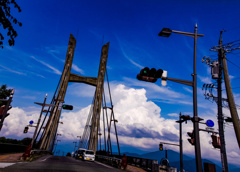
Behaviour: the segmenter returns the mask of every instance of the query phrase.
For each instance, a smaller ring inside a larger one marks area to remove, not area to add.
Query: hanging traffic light
[[[214,148],[216,148],[220,149],[221,147],[220,137],[215,135],[211,135],[212,139],[212,144]]]
[[[29,128],[29,127],[26,126],[23,132],[23,133],[27,133]]]
[[[137,76],[137,79],[140,80],[149,82],[153,82],[153,83],[157,81],[157,79],[162,77],[163,71],[162,69],[156,70],[155,68],[149,69],[148,67],[144,67],[146,68],[143,68]]]
[[[195,145],[194,132],[194,131],[190,132],[187,132],[188,136],[190,136],[190,138],[188,140],[191,145]]]
[[[159,150],[162,151],[163,151],[163,144],[161,142],[159,145]]]
[[[66,104],[62,105],[62,108],[68,110],[73,110],[73,106],[71,105],[64,105]]]

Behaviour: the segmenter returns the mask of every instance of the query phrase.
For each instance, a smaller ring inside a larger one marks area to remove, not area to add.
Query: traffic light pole
[[[182,122],[180,122],[179,125],[179,134],[180,138],[179,136],[180,151],[180,171],[183,172],[183,154],[182,139]],[[181,121],[181,112],[179,115],[179,121]]]
[[[46,101],[47,97],[47,94],[46,94],[42,107],[40,115],[38,120],[37,125],[35,129],[35,130],[31,143],[31,148],[32,148],[34,143],[37,132],[40,124],[42,115]]]
[[[193,66],[193,72],[192,77],[193,75],[193,81],[182,80],[178,79],[170,78],[163,78],[162,76],[162,79],[167,80],[169,80],[193,87],[193,126],[194,130],[195,146],[195,156],[196,162],[197,172],[201,172],[203,171],[202,167],[201,152],[200,146],[199,129],[199,118],[197,112],[197,80],[196,65],[196,61],[197,43],[197,39],[198,37],[202,37],[205,35],[201,34],[197,34],[197,25],[196,23],[194,33],[190,33],[186,32],[172,30],[168,29],[164,28],[159,34],[159,36],[163,36],[168,37],[173,31],[173,33],[177,33],[182,35],[189,36],[194,38],[194,47]]]
[[[202,172],[203,171],[202,168],[201,151],[200,146],[199,129],[198,117],[197,110],[197,81],[196,64],[196,60],[197,44],[197,40],[198,36],[197,31],[197,24],[195,25],[194,40],[194,65],[193,63],[194,68],[193,69],[194,73],[192,74],[193,76],[193,109],[194,115],[193,126],[194,130],[195,144],[195,154],[197,170],[198,172]]]

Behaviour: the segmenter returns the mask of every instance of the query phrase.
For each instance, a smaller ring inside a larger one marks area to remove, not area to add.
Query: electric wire
[[[240,66],[238,65],[237,65],[231,61],[227,58],[225,59],[233,65],[240,69]]]

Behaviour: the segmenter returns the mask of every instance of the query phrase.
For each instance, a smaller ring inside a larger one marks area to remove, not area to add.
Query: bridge
[[[117,132],[117,128],[116,123],[118,122],[115,117],[108,76],[106,67],[107,65],[109,42],[102,46],[100,62],[97,77],[86,77],[72,73],[71,72],[72,65],[76,43],[76,40],[71,33],[70,35],[64,68],[58,84],[50,104],[46,104],[47,95],[42,103],[35,102],[35,104],[42,106],[38,121],[35,127],[35,131],[30,145],[27,146],[25,153],[21,157],[22,160],[34,159],[34,157],[38,157],[39,159],[28,165],[21,166],[21,165],[13,163],[3,168],[7,170],[19,170],[44,169],[44,171],[51,170],[64,169],[72,171],[75,169],[86,171],[112,171],[114,167],[120,168],[121,164],[121,156]],[[95,87],[95,92],[89,114],[86,120],[86,124],[79,143],[78,148],[83,148],[95,151],[97,162],[94,163],[84,162],[71,157],[59,156],[53,156],[57,143],[57,131],[62,109],[67,109],[71,110],[73,109],[72,105],[66,105],[64,98],[67,93],[68,83],[70,82],[87,84]],[[140,158],[135,159],[128,156],[129,161],[136,165],[142,162],[146,169],[151,169],[152,163],[155,161],[149,160],[143,160]],[[113,155],[111,139],[110,135],[112,126],[114,128],[118,150],[117,155]],[[17,157],[13,156],[3,155],[0,159],[0,161],[6,159],[7,162]],[[104,90],[104,82],[107,83],[108,90]],[[105,95],[106,92],[108,92],[110,100],[108,101]],[[106,102],[111,102],[109,107]],[[102,124],[100,124],[100,118],[102,118]],[[103,166],[100,162],[108,165]],[[104,140],[103,144],[101,144],[101,140]],[[98,146],[100,146],[100,152],[98,149]],[[16,158],[13,162],[17,162]],[[72,164],[70,166],[65,164]],[[107,81],[105,82],[105,76]]]

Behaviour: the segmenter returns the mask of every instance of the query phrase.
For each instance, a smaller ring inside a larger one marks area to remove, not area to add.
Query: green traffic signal
[[[155,68],[148,69],[150,68],[147,67],[143,68],[137,76],[137,79],[140,80],[148,82],[153,82],[153,83],[157,81],[157,79],[162,77],[163,71],[164,70],[160,69],[156,70]]]
[[[73,110],[73,106],[71,105],[64,105],[66,104],[62,105],[62,108],[68,110]]]

